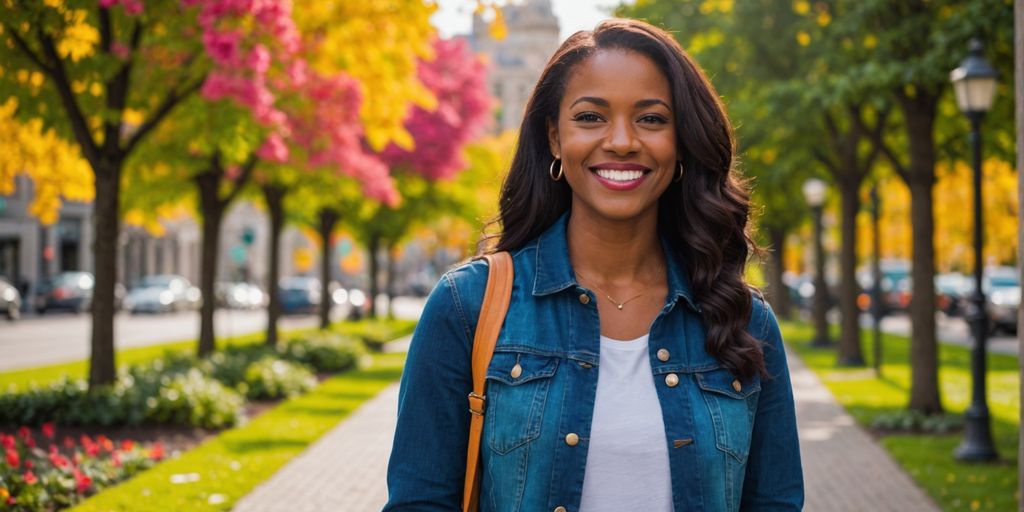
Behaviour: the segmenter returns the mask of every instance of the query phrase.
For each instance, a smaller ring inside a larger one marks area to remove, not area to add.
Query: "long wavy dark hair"
[[[579,31],[566,40],[549,60],[528,102],[511,167],[502,187],[499,203],[500,215],[489,224],[500,231],[491,237],[489,250],[500,251],[519,249],[553,224],[571,206],[571,191],[565,180],[553,181],[547,173],[552,160],[547,131],[548,123],[556,123],[568,79],[577,65],[600,50],[618,49],[637,52],[651,59],[667,78],[671,89],[677,141],[685,171],[681,180],[673,182],[659,199],[658,229],[673,247],[687,273],[707,331],[706,350],[737,375],[748,378],[756,374],[765,375],[764,355],[759,342],[746,332],[752,309],[751,292],[742,275],[750,251],[758,251],[747,229],[749,210],[749,186],[733,171],[735,144],[732,128],[719,97],[701,69],[667,32],[639,20],[617,19],[603,22],[593,31]]]

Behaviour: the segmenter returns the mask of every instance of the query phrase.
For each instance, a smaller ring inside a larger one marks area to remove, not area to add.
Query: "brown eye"
[[[589,112],[586,112],[575,115],[572,119],[574,121],[587,123],[600,121],[601,119],[597,114]]]
[[[639,121],[643,123],[664,124],[668,123],[667,119],[659,115],[649,114],[641,117]]]

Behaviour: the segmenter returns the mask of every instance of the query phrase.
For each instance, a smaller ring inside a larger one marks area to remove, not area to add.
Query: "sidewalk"
[[[930,512],[939,510],[926,495],[839,405],[813,372],[791,353],[789,358],[795,395],[806,486],[806,510],[816,512]],[[385,476],[397,406],[398,384],[387,388],[252,492],[237,503],[234,512],[380,511],[387,498]],[[409,341],[405,340],[388,347],[392,350],[403,350]]]

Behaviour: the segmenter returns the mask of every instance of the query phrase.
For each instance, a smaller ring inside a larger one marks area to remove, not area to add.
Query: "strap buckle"
[[[477,416],[483,416],[486,403],[486,395],[480,395],[474,392],[470,392],[467,397],[469,401],[469,412]]]

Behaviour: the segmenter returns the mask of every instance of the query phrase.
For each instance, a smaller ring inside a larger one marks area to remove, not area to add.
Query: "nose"
[[[602,145],[603,150],[620,155],[625,155],[639,151],[640,147],[640,142],[636,135],[635,128],[631,120],[625,119],[621,119],[612,121],[608,132]]]

